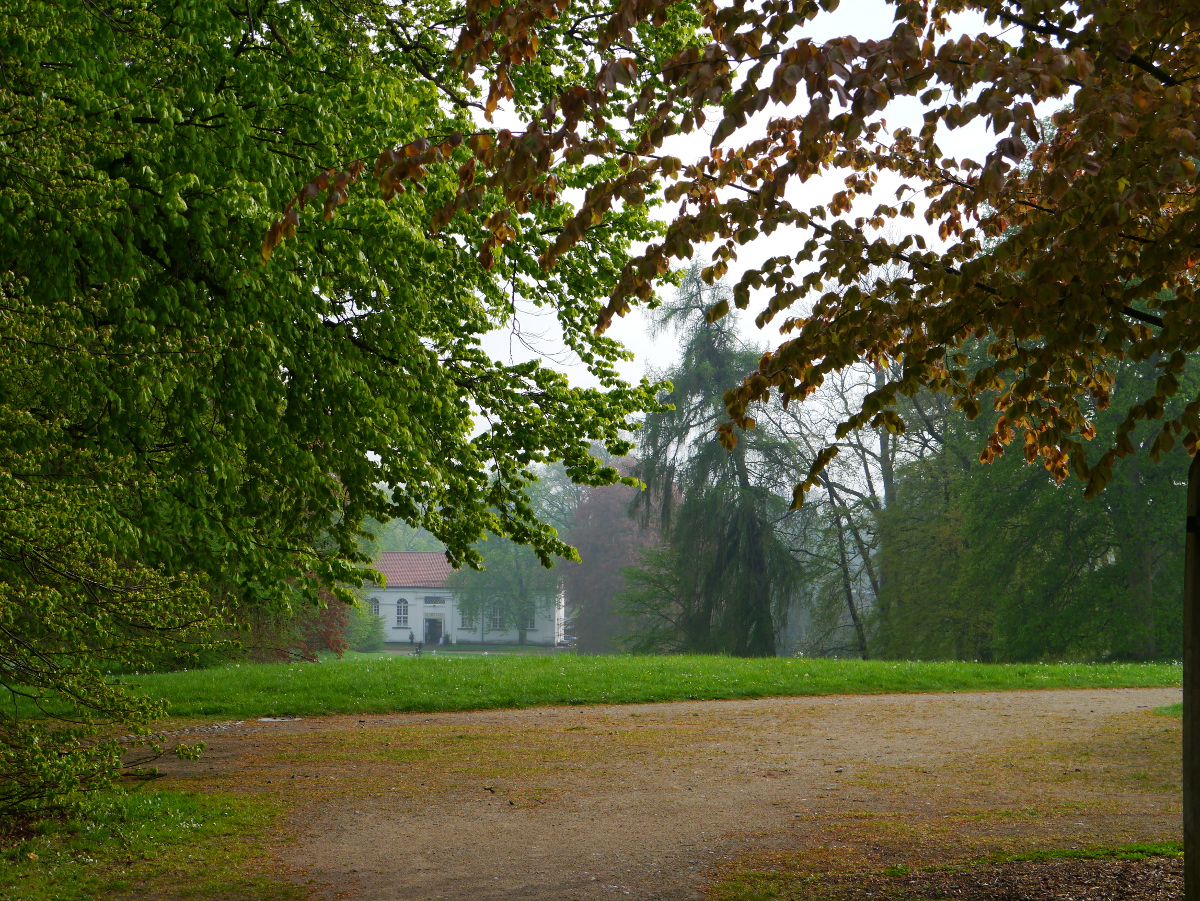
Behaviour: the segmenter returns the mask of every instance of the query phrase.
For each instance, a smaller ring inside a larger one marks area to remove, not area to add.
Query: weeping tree
[[[778,535],[777,527],[788,506],[769,481],[779,471],[786,444],[772,429],[742,430],[742,439],[729,453],[713,440],[714,429],[727,418],[722,394],[739,374],[754,366],[759,352],[740,341],[733,316],[711,322],[704,312],[724,299],[725,287],[705,285],[695,266],[686,273],[677,294],[660,309],[656,330],[675,332],[682,344],[681,359],[665,376],[674,387],[664,400],[671,408],[649,414],[642,428],[637,473],[647,487],[637,502],[644,523],[655,518],[663,539],[660,545],[642,555],[640,565],[627,572],[626,608],[638,626],[628,642],[634,650],[725,653],[741,656],[772,656],[776,651],[776,636],[800,577],[800,567]]]

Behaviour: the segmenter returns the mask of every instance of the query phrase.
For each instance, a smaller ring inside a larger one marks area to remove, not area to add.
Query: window
[[[426,596],[423,602],[427,605],[444,605],[445,601],[445,597],[431,596]]]
[[[531,612],[528,616],[525,627],[527,631],[531,631],[536,630],[536,614]]]
[[[490,613],[490,628],[493,630],[504,630],[503,614],[501,610],[498,606],[492,606]]]
[[[409,605],[407,599],[401,598],[397,601],[396,616],[396,626],[409,626]]]
[[[373,616],[379,616],[380,604],[378,598],[372,597],[368,603],[368,608]]]
[[[465,611],[460,611],[460,629],[475,629],[475,618],[473,613],[469,613]]]

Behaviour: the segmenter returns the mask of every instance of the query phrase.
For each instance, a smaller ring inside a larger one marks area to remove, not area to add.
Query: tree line
[[[533,494],[535,508],[581,551],[582,563],[565,562],[540,577],[542,597],[564,590],[572,629],[584,651],[690,652],[752,656],[785,653],[912,659],[954,659],[983,661],[1179,659],[1181,653],[1183,540],[1171,519],[1186,495],[1188,456],[1179,449],[1152,465],[1139,456],[1120,465],[1102,498],[1085,502],[1081,485],[1057,483],[1045,468],[1010,454],[986,466],[978,459],[988,428],[957,416],[945,399],[926,393],[908,400],[905,433],[864,429],[836,438],[837,425],[887,374],[867,363],[840,372],[803,406],[766,405],[730,453],[713,439],[732,377],[753,367],[763,351],[744,339],[733,316],[710,322],[703,314],[729,292],[723,284],[707,285],[693,267],[654,315],[658,330],[678,340],[679,359],[654,377],[672,385],[636,434],[637,448],[619,467],[645,486],[578,489],[556,471],[545,470]],[[462,584],[492,591],[499,604],[517,595],[502,584],[522,577],[509,546],[495,553],[478,546],[493,577],[462,573]],[[1113,405],[1138,396],[1157,375],[1154,360],[1114,366]],[[789,510],[791,488],[828,443],[840,449],[803,507]],[[1107,410],[1096,417],[1097,441],[1111,440],[1119,419]],[[1199,387],[1190,368],[1181,377],[1186,388]],[[529,553],[523,571],[536,574],[538,561]],[[978,366],[985,351],[968,347]]]

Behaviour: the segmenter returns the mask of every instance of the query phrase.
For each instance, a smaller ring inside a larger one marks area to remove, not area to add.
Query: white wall
[[[415,641],[424,641],[425,619],[441,619],[446,643],[458,642],[479,643],[516,644],[519,640],[519,633],[517,629],[491,630],[488,616],[482,626],[477,616],[472,627],[463,628],[455,596],[447,589],[412,587],[389,588],[372,590],[370,597],[379,602],[379,614],[383,621],[385,642],[408,644],[410,630]],[[536,628],[526,631],[526,644],[553,646],[562,639],[564,610],[563,598],[560,594],[555,605],[549,611],[539,611],[534,620]],[[408,601],[407,625],[397,624],[397,605],[402,598]],[[430,596],[444,599],[442,604],[425,603]]]

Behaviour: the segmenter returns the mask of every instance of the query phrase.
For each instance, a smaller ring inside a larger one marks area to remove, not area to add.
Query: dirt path
[[[288,806],[297,838],[279,852],[297,880],[310,883],[317,897],[356,899],[693,899],[724,874],[758,868],[796,872],[845,872],[966,859],[995,851],[1173,839],[1179,836],[1179,722],[1149,712],[1181,698],[1172,688],[838,697],[360,717],[241,724],[205,735],[211,749],[199,764],[173,763],[170,775],[191,787],[275,794]]]

